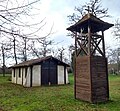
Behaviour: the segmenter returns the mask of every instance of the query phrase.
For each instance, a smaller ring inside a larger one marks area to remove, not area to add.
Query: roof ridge
[[[41,62],[45,60],[48,60],[49,58],[53,58],[58,61],[60,61],[60,62],[69,66],[69,65],[64,62],[59,60],[59,59],[56,58],[51,55],[49,56],[48,56],[40,58],[33,59],[26,61],[20,63],[10,67],[10,68],[19,67],[28,66],[36,64]]]

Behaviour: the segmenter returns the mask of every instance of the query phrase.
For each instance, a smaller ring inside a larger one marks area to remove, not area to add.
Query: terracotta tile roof
[[[49,59],[52,58],[56,60],[69,67],[69,65],[64,62],[61,61],[51,56],[46,56],[48,57],[36,58],[38,59],[33,59],[26,61],[23,62],[10,67],[11,68],[20,67],[24,67],[34,65],[38,63],[42,63],[41,62]]]

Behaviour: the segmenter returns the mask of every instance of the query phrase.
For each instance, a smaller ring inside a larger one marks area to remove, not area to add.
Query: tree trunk
[[[14,54],[15,62],[17,65],[18,62],[17,61],[16,48],[16,43],[15,36],[13,41],[14,43]]]
[[[27,46],[26,42],[26,38],[24,38],[25,47],[24,48],[24,61],[27,61],[27,54],[26,49],[27,51],[27,47],[26,44]]]
[[[3,68],[2,66],[3,72],[3,77],[5,77],[5,56],[3,44],[2,45],[1,49],[2,47],[2,52],[3,64]]]

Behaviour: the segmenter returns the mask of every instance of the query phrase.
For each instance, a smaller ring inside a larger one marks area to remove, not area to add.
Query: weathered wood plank
[[[107,73],[106,58],[102,57],[93,57],[85,56],[83,57],[77,57],[76,60],[76,98],[87,101],[92,102],[99,102],[108,100],[108,88]]]

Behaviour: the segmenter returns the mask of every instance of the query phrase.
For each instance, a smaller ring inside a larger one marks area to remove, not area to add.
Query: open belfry
[[[89,13],[84,16],[83,16],[81,20],[80,20],[76,23],[68,28],[66,29],[72,32],[75,38],[75,58],[74,77],[75,83],[74,90],[75,98],[93,103],[104,102],[109,100],[109,93],[108,74],[107,63],[107,59],[105,55],[105,50],[104,35],[104,31],[108,29],[114,25],[103,21],[95,16],[91,13]]]

